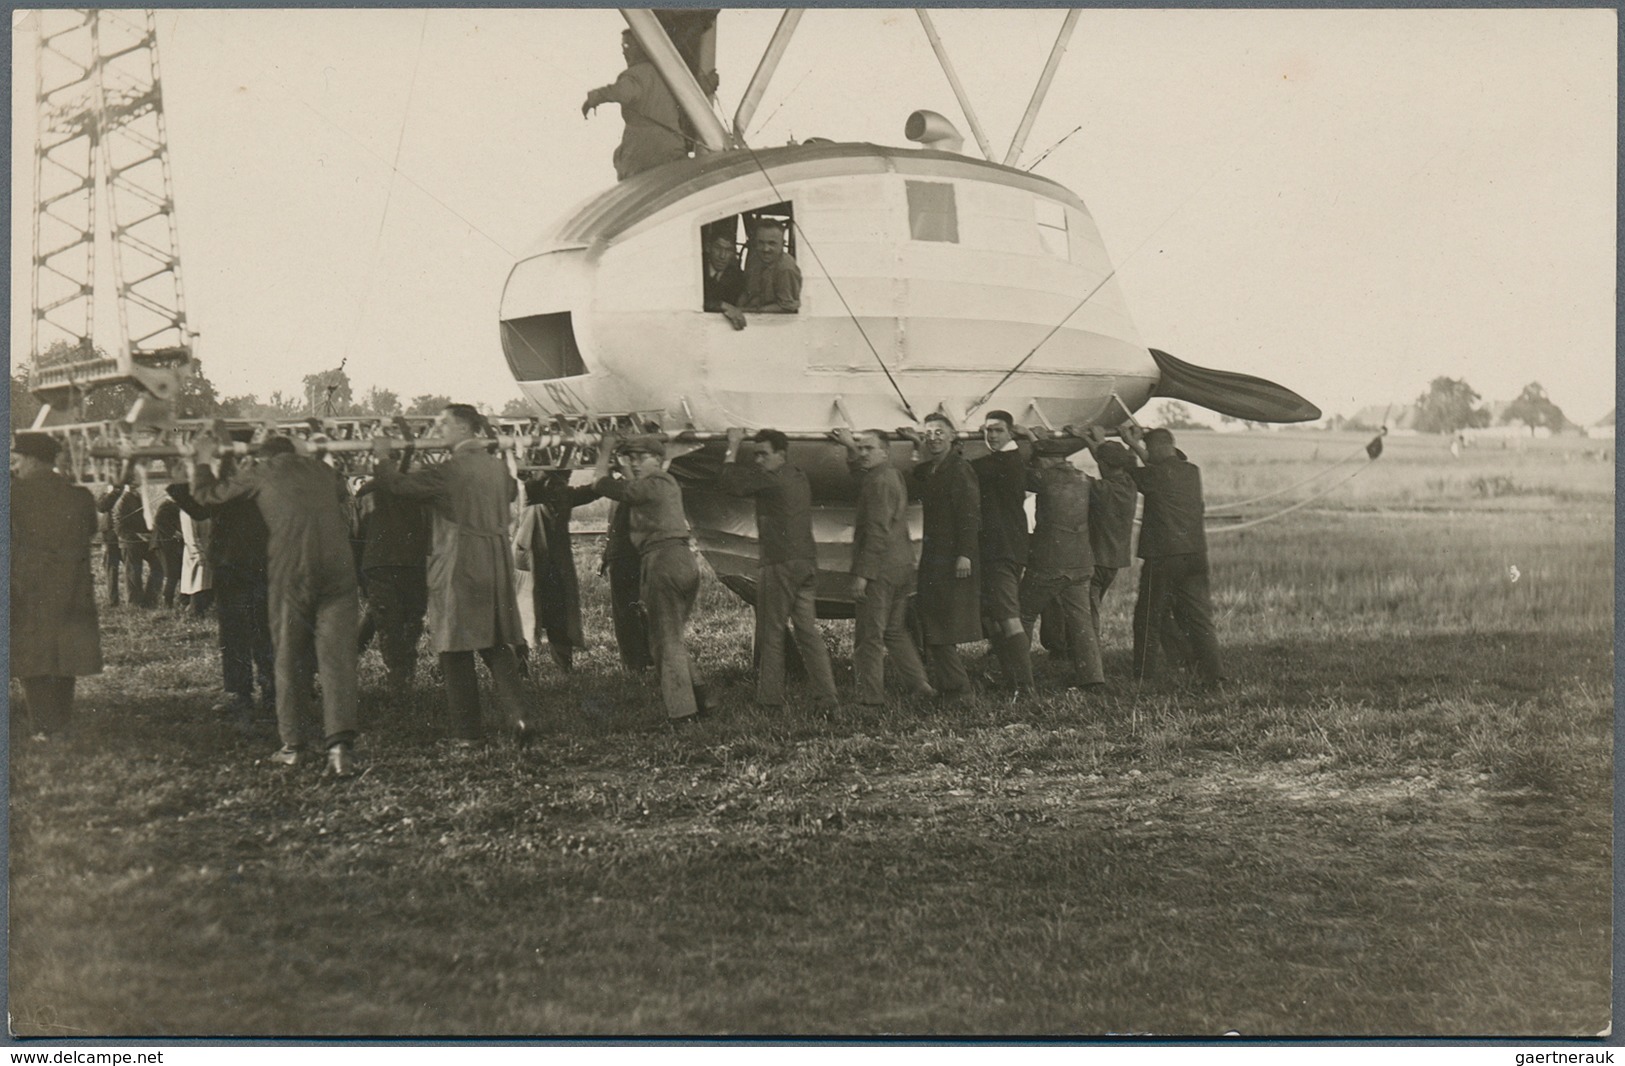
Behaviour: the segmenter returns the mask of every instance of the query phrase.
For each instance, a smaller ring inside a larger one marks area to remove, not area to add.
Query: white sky
[[[1259,374],[1297,389],[1330,413],[1415,397],[1435,375],[1463,376],[1487,399],[1508,399],[1537,379],[1571,418],[1589,423],[1614,406],[1616,15],[1611,9],[1527,11],[1085,11],[1021,166],[1081,125],[1037,170],[1080,193],[1101,228],[1144,341],[1202,365]],[[347,361],[358,394],[370,385],[501,405],[515,394],[498,344],[497,299],[512,258],[569,207],[610,185],[621,124],[613,106],[584,122],[578,110],[586,89],[611,81],[622,65],[615,11],[430,10],[162,11],[157,18],[187,300],[205,369],[224,394],[297,392],[302,376]],[[906,114],[921,106],[948,114],[975,144],[912,11],[810,10],[757,116],[753,145],[815,136],[899,144]],[[938,27],[1000,158],[1013,133],[1062,16],[1057,10],[935,11]],[[13,36],[12,360],[27,353],[34,122],[32,35]],[[730,117],[779,13],[725,10],[717,33],[722,104]]]

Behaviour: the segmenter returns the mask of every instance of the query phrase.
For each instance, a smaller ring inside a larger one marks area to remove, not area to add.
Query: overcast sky
[[[1611,9],[1525,11],[1084,11],[1021,166],[1081,125],[1036,168],[1078,192],[1098,221],[1143,340],[1194,363],[1262,375],[1296,388],[1330,413],[1415,397],[1435,375],[1463,376],[1488,399],[1508,399],[1537,379],[1573,419],[1589,423],[1614,406],[1616,15]],[[164,11],[157,18],[187,300],[205,368],[224,393],[298,391],[301,377],[345,360],[359,392],[372,385],[501,405],[513,395],[495,322],[500,288],[516,254],[568,208],[610,185],[621,123],[613,105],[584,121],[578,111],[586,89],[611,81],[622,65],[615,11],[430,10]],[[912,11],[810,11],[758,114],[751,144],[765,147],[811,136],[899,144],[908,112],[932,107],[969,130]],[[1057,10],[936,11],[940,31],[1000,158],[1062,19]],[[13,34],[13,361],[28,351],[34,43],[25,23]],[[724,11],[718,31],[719,98],[731,116],[779,12]]]

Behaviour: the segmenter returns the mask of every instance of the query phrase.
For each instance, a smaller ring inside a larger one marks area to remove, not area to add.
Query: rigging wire
[[[1358,450],[1313,474],[1297,482],[1250,499],[1213,505],[1207,508],[1207,514],[1237,509],[1268,500],[1306,486],[1329,475],[1343,466],[1360,458],[1362,454],[1369,455],[1368,446],[1363,444]]]
[[[372,267],[368,274],[366,287],[358,306],[344,350],[346,360],[364,318],[377,275],[378,258],[390,208],[412,104],[423,55],[429,11],[425,8],[420,29],[420,37],[402,113],[394,155],[390,165],[390,177],[386,187],[386,194],[370,256]]]
[[[1023,168],[1024,172],[1030,172],[1045,160],[1049,155],[1063,144],[1075,134],[1082,130],[1083,126],[1081,123],[1047,149],[1029,166]]]
[[[1376,458],[1370,458],[1366,463],[1350,471],[1348,475],[1336,481],[1319,491],[1272,514],[1238,524],[1214,527],[1205,530],[1209,536],[1245,530],[1280,518],[1324,497],[1350,481],[1376,462]]]

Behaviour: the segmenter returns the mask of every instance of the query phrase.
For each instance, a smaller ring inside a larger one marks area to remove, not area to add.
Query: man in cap
[[[1210,686],[1223,681],[1212,613],[1204,522],[1205,511],[1199,469],[1176,447],[1173,433],[1163,427],[1146,431],[1130,423],[1120,429],[1127,443],[1143,463],[1130,471],[1145,502],[1137,553],[1142,561],[1134,618],[1133,665],[1136,680],[1157,676],[1162,656],[1161,633],[1169,620],[1184,640],[1199,675]]]
[[[273,763],[291,766],[303,760],[302,731],[311,691],[310,667],[314,662],[322,687],[324,741],[329,771],[341,777],[354,773],[353,744],[357,727],[357,690],[355,640],[358,618],[356,576],[349,544],[346,485],[336,472],[316,459],[299,454],[288,436],[272,437],[259,447],[260,462],[219,481],[211,467],[217,442],[205,434],[194,442],[190,483],[192,500],[207,509],[246,499],[254,501],[267,527],[268,601],[276,660],[276,703],[282,748],[270,757]]]
[[[815,706],[825,710],[833,709],[838,701],[828,650],[816,621],[817,558],[811,518],[811,488],[805,473],[789,461],[789,438],[774,429],[759,430],[753,462],[748,467],[738,462],[744,430],[730,427],[721,477],[722,488],[731,495],[754,499],[758,536],[759,567],[756,604],[758,668],[756,703],[769,707],[782,707],[785,701],[785,630],[793,626],[796,645],[814,691]]]
[[[96,502],[88,490],[71,484],[53,469],[60,444],[46,433],[17,433],[12,446],[10,498],[10,670],[20,683],[30,732],[45,737],[69,727],[76,677],[100,673],[102,666],[91,563],[91,540],[97,528]]]
[[[884,665],[888,655],[905,688],[913,694],[935,695],[906,623],[907,606],[916,586],[915,558],[910,539],[907,486],[890,460],[886,433],[871,428],[854,435],[843,429],[834,431],[835,439],[846,447],[860,478],[854,521],[851,572],[855,614],[853,662],[857,705],[876,709],[884,705]]]
[[[1056,604],[1065,621],[1073,686],[1091,688],[1104,684],[1099,646],[1088,616],[1090,583],[1094,566],[1090,540],[1091,508],[1090,479],[1067,460],[1077,446],[1059,439],[1044,439],[1034,444],[1026,484],[1036,495],[1036,520],[1020,592],[1022,616],[1028,634],[1042,612]]]
[[[916,605],[934,686],[944,698],[953,699],[968,693],[971,684],[957,651],[957,645],[981,639],[978,562],[981,507],[976,475],[960,453],[951,421],[938,412],[925,417],[923,433],[907,433],[917,441],[921,456],[912,472],[912,491],[923,503],[922,535],[918,568]]]
[[[1028,553],[1028,533],[1025,506],[1027,472],[1016,438],[1017,427],[1008,411],[988,411],[981,431],[989,453],[970,462],[977,477],[981,508],[980,551],[980,589],[982,622],[1008,683],[1018,691],[1033,688],[1029,631],[1023,627],[1020,588]]]
[[[472,745],[484,735],[474,656],[477,652],[491,674],[499,710],[518,747],[525,747],[534,736],[526,718],[526,695],[513,646],[525,640],[517,604],[509,530],[510,504],[517,496],[517,485],[502,459],[487,449],[487,421],[472,405],[447,404],[436,423],[437,436],[452,447],[447,460],[406,474],[389,461],[393,441],[383,436],[373,438],[374,475],[382,489],[404,499],[423,502],[432,516],[431,564],[427,573],[431,646],[439,655],[454,739],[464,746]]]
[[[689,531],[678,484],[664,468],[665,445],[657,435],[635,435],[620,443],[612,432],[601,440],[595,467],[593,489],[628,509],[629,536],[640,558],[640,596],[646,612],[651,649],[659,675],[663,701],[669,719],[693,721],[704,714],[703,687],[696,681],[682,633],[699,593],[699,571],[689,544]],[[616,456],[625,477],[610,476],[611,455]]]

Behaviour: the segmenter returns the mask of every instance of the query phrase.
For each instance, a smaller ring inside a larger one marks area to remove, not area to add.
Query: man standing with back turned
[[[512,646],[525,640],[517,605],[512,558],[508,537],[510,503],[517,495],[517,486],[501,458],[488,453],[484,417],[467,403],[445,406],[436,425],[440,439],[451,446],[451,455],[443,462],[405,474],[389,461],[392,445],[389,437],[374,437],[375,475],[382,489],[405,499],[424,501],[432,516],[430,564],[427,572],[431,641],[440,658],[454,740],[467,747],[484,735],[474,655],[477,651],[490,672],[501,716],[521,749],[533,738],[525,716],[526,694]]]
[[[357,588],[346,509],[347,491],[341,478],[327,465],[298,453],[290,437],[272,437],[258,449],[262,461],[219,482],[210,466],[217,442],[206,434],[197,439],[192,460],[191,497],[202,508],[219,507],[237,499],[253,499],[268,529],[268,598],[275,656],[277,718],[283,747],[271,756],[271,762],[292,766],[302,760],[301,729],[311,689],[310,666],[313,658],[321,681],[328,767],[336,776],[354,773],[352,747],[357,723],[357,688],[355,638],[358,621]]]
[[[762,706],[781,707],[785,701],[785,625],[794,627],[796,644],[814,691],[815,706],[826,711],[838,703],[828,651],[816,622],[816,548],[811,525],[811,489],[805,473],[788,462],[789,441],[783,433],[770,429],[760,430],[753,464],[747,468],[737,462],[744,430],[730,428],[722,473],[722,488],[732,495],[754,499],[758,532],[759,572],[756,607],[759,662],[756,702]]]
[[[1206,684],[1217,685],[1222,679],[1218,647],[1212,617],[1200,471],[1176,448],[1173,434],[1164,427],[1145,431],[1129,423],[1121,429],[1127,443],[1145,465],[1134,468],[1131,473],[1146,501],[1137,551],[1142,561],[1134,620],[1133,663],[1135,679],[1154,678],[1160,666],[1161,636],[1169,616],[1188,645],[1196,669]]]

